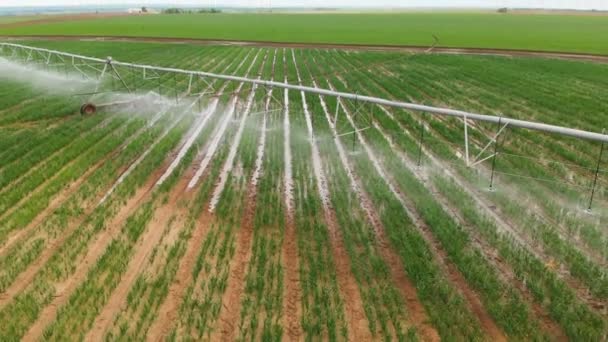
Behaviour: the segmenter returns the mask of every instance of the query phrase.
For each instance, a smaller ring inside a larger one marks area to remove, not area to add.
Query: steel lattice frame
[[[114,60],[110,57],[103,59],[4,42],[0,42],[0,55],[7,59],[36,65],[47,70],[68,74],[70,69],[85,80],[96,82],[94,93],[84,94],[93,96],[109,91],[100,91],[104,81],[111,80],[112,88],[111,92],[140,92],[144,90],[167,98],[174,97],[177,105],[185,97],[195,97],[191,107],[198,101],[199,105],[202,97],[213,97],[229,94],[235,95],[237,91],[219,93],[214,89],[212,80],[221,80],[260,86],[268,88],[275,87],[352,101],[356,107],[355,115],[359,112],[364,104],[373,104],[442,116],[455,117],[462,120],[464,129],[464,138],[465,164],[469,167],[473,167],[492,158],[492,179],[493,181],[495,160],[498,154],[499,136],[509,127],[514,127],[566,136],[602,143],[589,205],[590,209],[600,166],[604,144],[608,142],[608,136],[604,131],[600,133],[500,116],[487,115],[446,108],[441,108],[345,92],[260,79],[197,71],[121,62]],[[496,132],[473,159],[469,154],[469,120],[497,124]],[[353,134],[371,127],[355,127],[355,131],[338,132],[338,136]],[[341,106],[337,105],[334,117],[334,124],[338,121]],[[492,144],[495,150],[489,156],[481,157]],[[422,148],[424,129],[421,127],[420,148]],[[273,101],[280,105],[280,101],[273,97]],[[417,162],[420,164],[420,154]],[[169,82],[166,80],[169,74]]]
[[[191,90],[192,82],[196,79],[206,82],[205,79],[216,79],[253,84],[266,87],[273,87],[298,91],[320,95],[340,98],[420,112],[461,118],[465,123],[466,128],[469,120],[493,123],[511,127],[515,127],[551,133],[583,139],[602,142],[608,142],[608,135],[600,133],[542,123],[497,116],[474,113],[446,108],[441,108],[374,97],[345,92],[259,79],[197,71],[121,62],[111,58],[103,59],[90,57],[57,51],[3,42],[5,43],[0,43],[0,53],[6,57],[19,59],[25,62],[31,62],[36,56],[43,57],[47,66],[71,66],[85,77],[98,80],[109,73],[122,82],[127,91],[131,91],[116,68],[120,67],[142,75],[142,79],[150,79],[150,74],[153,74],[152,78],[159,77],[161,73],[177,75],[189,79],[188,88],[182,93],[187,93]],[[94,72],[97,77],[93,77],[82,68],[87,68]]]

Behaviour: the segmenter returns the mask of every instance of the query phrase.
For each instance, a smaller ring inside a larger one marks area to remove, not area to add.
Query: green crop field
[[[292,90],[149,71],[145,77],[132,68],[117,66],[122,82],[108,73],[98,79],[99,68],[30,57],[24,66],[0,58],[0,340],[125,340],[254,340],[275,341],[460,340],[465,341],[502,340],[601,341],[608,339],[608,153],[601,160],[592,212],[586,213],[601,143],[509,127],[492,143],[498,125],[469,121],[470,155],[487,159],[474,167],[466,167],[463,120]],[[600,132],[608,121],[608,65],[552,59],[352,51],[336,49],[303,49],[150,43],[22,41],[28,45],[114,60],[237,75],[541,122]],[[339,28],[355,23],[350,15],[319,16],[317,29],[293,35],[244,23],[272,18],[276,23],[291,19],[296,27],[303,16],[159,16],[34,26],[11,31],[17,33],[139,34],[225,38],[320,41],[338,39],[380,43],[423,43],[430,31],[400,15],[385,16],[384,33],[368,31],[366,37],[322,29],[333,19]],[[538,48],[550,30],[565,30],[555,17],[470,16],[475,20],[458,30],[467,33],[466,39],[437,22],[454,44],[493,45],[490,30],[479,30],[482,20],[529,20],[526,25],[545,27],[529,38],[514,34],[498,42],[503,47]],[[573,36],[543,47],[586,52],[607,37],[596,32],[582,41]],[[412,39],[394,33],[384,42],[376,38],[402,23],[418,29]],[[96,87],[95,103],[112,102],[91,116],[78,111]],[[208,33],[221,18],[243,18],[233,31]],[[378,19],[370,15],[356,26],[363,31]],[[605,19],[593,19],[583,30],[604,25]]]
[[[0,16],[0,25],[5,24],[15,23],[24,21],[40,19],[43,17],[39,16]]]
[[[0,28],[0,35],[74,35],[164,37],[291,42],[316,43],[336,43],[378,45],[419,45],[428,46],[433,43],[433,34],[439,38],[441,46],[454,47],[520,49],[603,54],[608,54],[608,16],[560,15],[538,15],[483,13],[416,13],[374,14],[206,14],[178,15],[157,15],[57,22],[10,28]]]

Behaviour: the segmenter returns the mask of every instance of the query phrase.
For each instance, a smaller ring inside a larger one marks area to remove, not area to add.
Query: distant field
[[[25,21],[38,19],[41,17],[39,16],[0,16],[0,25],[13,23]]]
[[[0,35],[118,35],[150,37],[167,37],[317,43],[339,43],[381,45],[432,45],[434,34],[440,38],[440,45],[449,47],[499,48],[608,54],[608,16],[552,15],[503,15],[491,13],[412,13],[370,14],[226,14],[204,15],[167,15],[132,17],[122,17],[50,23],[42,23],[24,27],[0,28]]]

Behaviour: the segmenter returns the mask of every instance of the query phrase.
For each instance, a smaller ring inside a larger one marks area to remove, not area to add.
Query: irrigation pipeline
[[[370,96],[366,96],[350,93],[280,82],[206,72],[128,63],[116,61],[111,58],[103,59],[84,56],[59,51],[2,42],[0,47],[7,47],[59,56],[88,62],[105,64],[109,66],[118,66],[141,70],[145,73],[147,71],[180,74],[192,77],[209,78],[254,84],[266,87],[273,87],[321,95],[354,100],[355,101],[366,102],[384,106],[404,109],[419,112],[424,112],[438,115],[456,117],[464,119],[507,125],[511,127],[516,127],[601,142],[608,143],[608,135],[604,134],[542,123],[481,114],[446,108],[442,108],[391,100]],[[3,48],[0,52],[4,52]]]

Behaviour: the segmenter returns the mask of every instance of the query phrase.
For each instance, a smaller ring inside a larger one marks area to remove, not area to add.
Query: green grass
[[[335,43],[389,45],[429,45],[433,43],[432,35],[439,37],[441,46],[456,47],[522,49],[604,54],[608,53],[608,16],[548,15],[526,15],[487,13],[442,13],[347,14],[223,14],[163,15],[132,17],[122,17],[40,24],[11,28],[0,28],[0,35],[113,35],[151,37],[169,37],[314,43]]]

